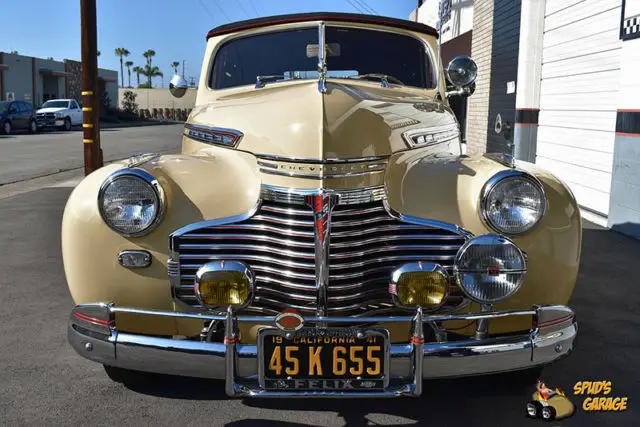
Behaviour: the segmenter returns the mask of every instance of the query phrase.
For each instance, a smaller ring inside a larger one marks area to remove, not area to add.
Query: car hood
[[[37,110],[36,113],[47,113],[58,112],[63,111],[68,109],[69,108],[54,107],[51,107],[47,108],[42,108]]]
[[[327,82],[327,92],[319,93],[318,82],[314,80],[274,83],[260,89],[248,88],[220,98],[213,102],[196,108],[190,118],[191,123],[240,130],[244,135],[237,148],[261,156],[316,160],[365,158],[384,156],[409,148],[402,135],[407,131],[423,128],[438,128],[457,125],[451,110],[442,103],[433,101],[435,92],[397,86],[383,88],[377,82],[350,82],[346,80],[331,80]]]

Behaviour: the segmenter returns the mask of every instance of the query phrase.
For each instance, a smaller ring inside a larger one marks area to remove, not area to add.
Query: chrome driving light
[[[389,289],[395,304],[400,307],[413,308],[419,306],[426,309],[432,309],[440,307],[443,303],[447,294],[447,289],[450,283],[449,276],[446,271],[440,265],[426,262],[414,262],[403,265],[392,273]]]
[[[480,208],[483,217],[489,226],[498,232],[511,235],[523,234],[533,228],[543,216],[546,210],[546,200],[542,184],[532,175],[519,171],[509,170],[500,172],[492,177],[485,185],[483,189]]]
[[[471,239],[461,247],[456,256],[454,271],[457,284],[466,295],[472,300],[482,304],[491,304],[503,301],[515,294],[520,288],[523,282],[526,271],[526,261],[523,253],[511,240],[496,234],[488,234]]]
[[[221,308],[231,306],[237,308],[247,307],[253,299],[255,276],[251,269],[244,263],[236,261],[216,261],[205,264],[197,271],[194,286],[194,291],[197,298],[201,305],[208,308]]]
[[[164,212],[164,195],[161,187],[155,178],[145,171],[138,169],[122,169],[109,176],[102,185],[99,193],[98,202],[100,214],[107,225],[116,232],[128,237],[140,236],[146,234],[155,228],[160,222]]]

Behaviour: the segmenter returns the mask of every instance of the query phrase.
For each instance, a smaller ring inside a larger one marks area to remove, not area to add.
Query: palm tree
[[[176,74],[178,74],[178,68],[180,64],[178,61],[175,61],[170,64],[173,69],[174,67],[175,73]]]
[[[143,53],[143,55],[146,59],[147,65],[151,66],[152,64],[152,57],[156,55],[156,53],[154,50],[150,49]]]
[[[132,67],[134,63],[131,61],[127,61],[123,64],[127,67],[128,73],[128,87],[131,88],[131,81],[130,83],[131,77],[131,67]]]
[[[139,88],[140,84],[140,74],[143,73],[143,68],[139,66],[134,66],[136,67],[133,67],[132,71],[136,73],[137,77],[137,85]]]
[[[123,57],[129,56],[130,52],[125,48],[116,48],[114,51],[115,55],[119,57],[120,58],[121,72],[121,87],[124,87],[124,80],[123,61]]]
[[[163,76],[163,73],[159,70],[160,69],[156,66],[145,65],[142,74],[146,76],[147,78],[148,83],[147,84],[150,89],[152,86],[152,77]]]

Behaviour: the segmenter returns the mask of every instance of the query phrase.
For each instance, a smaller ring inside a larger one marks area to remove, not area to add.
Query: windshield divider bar
[[[326,76],[327,72],[326,53],[326,42],[325,25],[324,23],[320,23],[318,28],[319,32],[319,38],[318,61],[318,71],[319,75],[318,90],[321,93],[326,93]]]

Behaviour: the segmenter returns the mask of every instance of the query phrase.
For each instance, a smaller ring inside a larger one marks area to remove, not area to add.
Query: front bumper
[[[36,124],[38,128],[55,127],[60,127],[64,125],[64,120],[62,119],[53,119],[47,118],[45,119],[39,118],[36,119]]]
[[[358,318],[357,324],[371,324],[397,322],[411,322],[413,332],[409,344],[390,344],[390,385],[383,391],[344,391],[330,390],[308,391],[265,391],[258,386],[258,349],[256,345],[241,344],[236,334],[238,322],[274,324],[274,317],[235,316],[230,310],[225,316],[147,310],[117,307],[109,304],[97,303],[77,306],[72,312],[68,330],[69,341],[76,351],[85,358],[111,366],[141,371],[226,380],[226,393],[232,397],[385,397],[418,396],[422,393],[422,378],[445,378],[496,373],[528,369],[548,364],[571,353],[577,332],[577,324],[572,310],[564,306],[536,306],[529,310],[425,316],[418,309],[414,316]],[[115,313],[132,313],[146,315],[197,319],[224,322],[225,328],[225,343],[219,343],[155,337],[118,332],[115,322]],[[448,320],[474,320],[484,327],[489,319],[510,316],[532,316],[532,327],[530,331],[515,335],[486,336],[482,333],[476,334],[476,338],[462,341],[445,341],[440,334],[438,342],[424,343],[423,329]],[[333,323],[354,323],[355,318],[306,318],[305,322],[318,322],[329,326]]]

